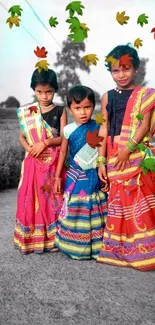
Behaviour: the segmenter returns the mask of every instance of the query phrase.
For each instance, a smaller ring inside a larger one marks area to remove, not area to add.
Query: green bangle
[[[137,144],[135,147],[134,143],[133,145],[131,141],[129,141],[126,146],[129,151],[130,152],[134,152],[135,148],[136,150]]]
[[[106,165],[106,158],[103,156],[98,156],[96,159],[96,166],[99,167]]]

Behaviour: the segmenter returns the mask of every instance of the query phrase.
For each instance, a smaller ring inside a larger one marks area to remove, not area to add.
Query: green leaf
[[[138,148],[139,152],[141,151],[145,151],[146,148],[144,144],[141,143],[137,145],[137,150]]]
[[[57,17],[51,17],[49,20],[49,25],[52,27],[57,27],[55,26],[59,24],[59,22],[57,21]]]
[[[18,5],[13,5],[15,6],[10,7],[8,11],[10,14],[11,12],[11,16],[14,17],[15,15],[15,14],[19,16],[21,16],[21,11],[23,11],[23,9]]]
[[[82,28],[80,28],[76,30],[75,29],[74,33],[68,35],[68,37],[70,37],[73,41],[73,43],[83,42],[86,37],[87,39],[87,31]]]
[[[138,114],[136,117],[139,121],[144,119],[144,118],[143,114]]]
[[[137,24],[141,24],[140,25],[142,28],[144,24],[148,24],[148,19],[149,17],[145,15],[147,14],[142,14],[140,15],[139,16],[137,20]]]
[[[148,171],[148,169],[144,166],[142,166],[142,171],[144,175],[146,175]]]
[[[66,9],[65,9],[66,11],[69,10],[69,16],[72,18],[74,16],[75,12],[79,15],[83,15],[83,13],[82,9],[86,8],[81,4],[81,1],[75,1],[71,2],[71,3],[67,5]]]
[[[154,170],[155,166],[155,159],[152,157],[144,159],[145,167],[151,170],[152,170],[152,167]]]
[[[75,30],[80,28],[80,22],[78,18],[76,17],[72,17],[74,18],[67,19],[66,22],[70,24],[69,28],[73,33],[74,31]]]

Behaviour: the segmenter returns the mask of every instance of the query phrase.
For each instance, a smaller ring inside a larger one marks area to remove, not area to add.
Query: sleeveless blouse
[[[111,89],[113,90],[108,91],[108,103],[106,107],[106,109],[108,113],[108,119],[109,123],[108,128],[108,135],[111,136],[111,137],[113,141],[114,136],[120,135],[125,112],[127,103],[129,98],[130,97],[133,90],[134,89],[126,90],[121,90],[121,93],[117,92],[115,89]]]
[[[57,136],[60,136],[60,120],[63,112],[64,106],[55,106],[53,109],[47,112],[43,113],[42,114],[43,119],[48,123],[48,125],[56,130],[57,134]]]

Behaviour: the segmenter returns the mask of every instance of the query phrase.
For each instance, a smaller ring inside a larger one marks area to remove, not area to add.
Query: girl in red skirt
[[[105,227],[102,247],[97,262],[118,266],[131,267],[144,271],[155,268],[155,155],[155,148],[149,143],[155,131],[155,90],[147,87],[135,86],[134,81],[134,76],[138,69],[140,61],[136,50],[128,45],[125,46],[118,46],[111,51],[107,57],[107,66],[116,84],[116,88],[109,91],[103,95],[102,102],[102,112],[106,121],[100,130],[100,135],[104,137],[104,141],[99,149],[99,176],[102,181],[108,176],[110,183],[110,187],[108,205],[108,214]],[[105,165],[105,158],[107,150],[107,172]]]

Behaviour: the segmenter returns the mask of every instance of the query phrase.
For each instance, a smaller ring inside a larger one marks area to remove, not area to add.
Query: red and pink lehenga
[[[26,152],[24,161],[22,162],[21,176],[18,189],[16,223],[14,235],[14,241],[15,247],[19,249],[24,254],[33,253],[40,253],[52,250],[54,246],[57,218],[62,205],[62,194],[57,198],[53,192],[53,182],[57,163],[59,154],[59,146],[53,147],[52,146],[46,148],[36,159]],[[21,129],[24,134],[27,141],[30,145],[45,139],[56,136],[55,130],[50,127],[42,117],[39,107],[37,105],[37,112],[28,106],[18,108],[17,113]],[[63,176],[65,175],[65,170]]]
[[[117,266],[130,267],[143,271],[149,270],[155,268],[155,174],[149,170],[146,174],[143,174],[142,169],[139,165],[146,158],[153,157],[155,163],[155,149],[149,143],[155,131],[155,89],[136,87],[128,101],[120,137],[120,144],[114,143],[112,147],[110,136],[108,139],[108,144],[107,148],[108,154],[107,165],[108,175],[110,182],[110,188],[108,204],[108,214],[104,231],[103,244],[97,262],[104,263]],[[146,147],[146,152],[136,150],[130,156],[131,167],[126,168],[124,171],[117,171],[117,167],[113,167],[117,157],[111,157],[119,148],[123,148],[126,144],[134,135],[141,123],[136,116],[140,113],[144,115],[152,109],[152,116],[149,134],[143,138],[143,142]]]

